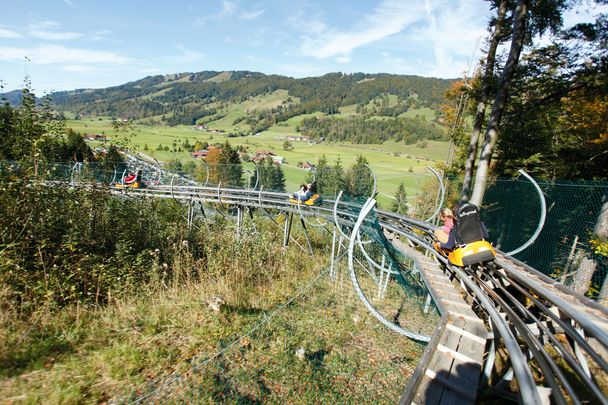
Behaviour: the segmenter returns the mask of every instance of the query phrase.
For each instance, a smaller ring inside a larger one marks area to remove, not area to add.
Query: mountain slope
[[[83,89],[52,94],[54,103],[58,109],[86,115],[105,115],[127,117],[134,119],[157,117],[159,121],[169,124],[193,124],[200,118],[214,114],[219,105],[243,102],[249,98],[271,93],[277,90],[286,90],[289,97],[298,99],[300,103],[293,103],[288,99],[289,111],[285,108],[278,122],[300,114],[319,112],[337,114],[340,107],[351,105],[365,105],[382,95],[394,95],[402,103],[414,98],[418,107],[435,107],[441,102],[444,92],[453,80],[386,74],[371,74],[357,73],[353,74],[331,73],[323,76],[298,79],[283,76],[244,71],[223,72],[204,71],[202,72],[152,76],[118,86],[101,89]]]

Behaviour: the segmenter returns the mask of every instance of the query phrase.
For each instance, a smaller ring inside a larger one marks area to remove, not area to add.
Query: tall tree
[[[221,147],[220,158],[220,170],[223,184],[239,187],[243,187],[243,178],[242,180],[243,169],[238,152],[226,141]]]
[[[472,203],[479,206],[481,205],[485,193],[492,154],[498,135],[498,130],[506,102],[508,98],[514,73],[524,44],[528,11],[528,0],[519,0],[514,15],[513,31],[511,44],[508,58],[505,64],[488,123],[484,136],[484,140],[476,173],[474,187],[471,199]]]
[[[323,194],[328,192],[328,188],[331,177],[331,168],[328,164],[327,158],[323,155],[317,159],[316,167],[307,175],[305,182],[310,183],[316,181],[317,185],[317,189],[319,193]]]
[[[401,214],[407,214],[409,208],[407,200],[407,195],[404,184],[405,183],[401,182],[394,197],[394,200],[392,204],[392,208],[393,212]]]
[[[483,76],[481,83],[481,90],[479,95],[473,127],[469,144],[467,159],[465,165],[465,170],[460,200],[464,202],[468,201],[478,149],[479,137],[485,117],[487,103],[490,95],[490,90],[494,75],[494,68],[496,57],[496,53],[500,40],[503,36],[503,32],[505,23],[505,17],[508,6],[508,0],[500,0],[494,22],[494,29],[490,38],[487,54],[485,60],[485,66]]]
[[[349,193],[353,196],[361,196],[370,197],[373,190],[374,182],[373,174],[369,167],[369,163],[363,155],[359,155],[353,165],[349,170],[347,174],[348,188]]]
[[[272,179],[273,189],[279,192],[285,192],[286,188],[284,172],[281,166],[276,164],[273,161],[272,166],[273,166]]]
[[[346,187],[345,172],[340,158],[338,157],[335,164],[331,169],[330,179],[328,183],[327,191],[332,194],[337,195],[341,191],[345,191]]]

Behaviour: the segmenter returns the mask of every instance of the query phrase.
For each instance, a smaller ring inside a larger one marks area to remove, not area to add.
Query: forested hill
[[[320,112],[328,114],[337,113],[339,107],[350,105],[364,105],[382,95],[393,95],[400,102],[384,115],[395,116],[407,110],[412,103],[419,107],[437,107],[442,101],[444,92],[453,80],[386,74],[373,74],[357,73],[353,74],[331,73],[323,76],[298,79],[283,76],[244,71],[224,72],[205,71],[201,72],[152,76],[118,86],[104,89],[86,89],[54,93],[51,98],[58,109],[86,115],[107,115],[137,119],[154,117],[160,121],[169,124],[192,124],[203,117],[215,114],[222,103],[238,103],[253,97],[280,90],[287,90],[288,98],[280,113],[279,121],[301,114]]]

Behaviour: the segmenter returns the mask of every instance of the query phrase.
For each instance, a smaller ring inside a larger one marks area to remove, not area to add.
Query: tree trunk
[[[598,303],[607,307],[608,307],[608,275],[606,275],[603,284],[598,297]]]
[[[608,200],[603,204],[594,229],[593,234],[599,239],[604,242],[608,241]]]
[[[472,203],[478,206],[481,206],[487,183],[487,179],[492,153],[498,137],[498,130],[506,102],[508,98],[513,76],[515,71],[524,42],[526,30],[526,24],[528,13],[528,0],[519,0],[515,12],[512,40],[509,55],[501,76],[501,81],[497,92],[484,137],[484,142],[482,148],[475,178],[475,184],[471,199]]]
[[[577,261],[578,265],[575,271],[571,287],[574,291],[583,295],[587,293],[591,284],[592,278],[597,266],[596,262],[592,259],[588,258],[584,252],[579,251],[576,256]]]
[[[473,128],[468,151],[468,156],[465,165],[465,170],[460,199],[461,203],[468,202],[472,180],[478,149],[479,137],[485,116],[486,108],[489,95],[489,89],[494,69],[496,52],[504,22],[508,1],[506,0],[501,0],[499,8],[497,12],[497,20],[490,41],[486,59],[486,63],[481,92],[478,104]]]
[[[595,225],[593,234],[602,242],[608,242],[608,200],[603,205]],[[608,307],[608,274],[606,274],[598,297],[598,302],[603,305]]]

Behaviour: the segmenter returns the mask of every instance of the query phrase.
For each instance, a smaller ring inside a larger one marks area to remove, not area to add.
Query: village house
[[[302,168],[310,171],[315,169],[316,166],[315,165],[310,163],[311,162],[305,162],[302,164]]]
[[[276,155],[271,157],[273,158],[272,159],[275,164],[282,164],[286,163],[286,161],[285,157]]]
[[[277,156],[272,151],[260,150],[256,150],[254,157],[255,158],[265,159],[268,156]]]
[[[309,141],[310,139],[310,137],[302,135],[290,135],[286,137],[287,140],[292,141]]]
[[[82,137],[85,139],[91,141],[105,141],[107,138],[104,136],[100,134],[86,134]]]
[[[197,159],[201,158],[204,159],[206,158],[209,152],[208,150],[204,150],[200,151],[196,151],[191,153],[192,158]]]

